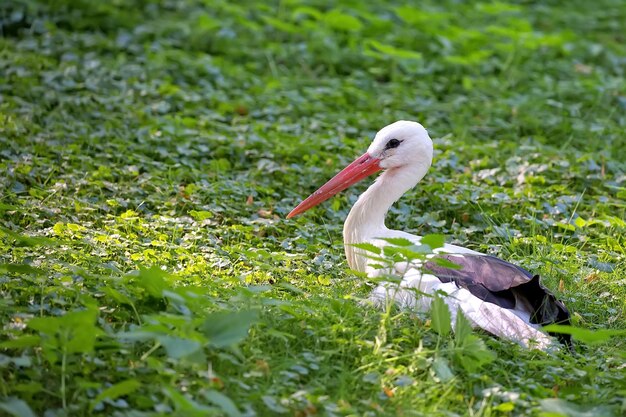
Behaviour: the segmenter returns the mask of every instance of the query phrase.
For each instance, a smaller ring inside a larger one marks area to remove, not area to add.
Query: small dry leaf
[[[256,360],[256,368],[266,374],[269,374],[270,370],[269,364],[264,360],[262,359],[258,359],[260,360]]]
[[[602,179],[603,177],[604,179],[606,174],[605,165],[605,159],[606,158],[602,157],[601,172]]]
[[[558,287],[560,292],[563,292],[565,289],[565,284],[562,278],[559,282],[559,286]]]
[[[383,387],[383,390],[386,396],[390,398],[394,396],[394,394],[393,390],[387,387]]]
[[[190,199],[190,196],[186,189],[187,188],[183,185],[179,185],[179,195],[184,199]]]
[[[220,378],[216,377],[211,377],[210,380],[212,386],[216,388],[221,389],[224,387],[224,383]]]
[[[257,213],[260,217],[265,218],[269,218],[272,216],[272,212],[271,210],[259,209]]]
[[[587,75],[591,74],[593,71],[593,67],[589,65],[586,65],[581,63],[577,63],[576,65],[575,63],[575,70],[578,74],[579,73]]]
[[[249,111],[250,110],[246,107],[247,106],[239,105],[235,108],[235,112],[239,115],[241,116],[245,116],[248,115]]]
[[[299,417],[305,417],[315,415],[317,414],[317,408],[311,404],[309,404],[302,410],[297,410],[294,415],[294,416]]]
[[[372,401],[371,400],[368,404],[371,408],[382,413],[383,409],[379,404]]]
[[[599,278],[599,274],[594,272],[595,273],[591,273],[584,278],[585,282],[590,283],[595,281]]]
[[[340,408],[344,408],[348,409],[352,407],[350,403],[347,401],[343,399],[340,399],[337,403],[337,404]]]
[[[254,200],[252,195],[249,195],[246,200],[246,205],[252,205]]]

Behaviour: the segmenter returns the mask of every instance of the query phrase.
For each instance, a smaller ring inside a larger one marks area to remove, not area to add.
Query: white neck
[[[367,264],[367,258],[358,250],[349,244],[364,243],[376,238],[389,236],[389,229],[384,225],[385,217],[392,204],[396,201],[407,191],[414,187],[425,175],[431,163],[425,164],[406,165],[398,168],[390,169],[381,174],[377,179],[358,199],[352,208],[345,222],[343,231],[345,251],[348,263],[351,268],[360,271],[365,271]]]

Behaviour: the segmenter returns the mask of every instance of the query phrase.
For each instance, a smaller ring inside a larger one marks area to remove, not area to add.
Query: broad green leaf
[[[312,7],[305,6],[301,6],[294,9],[292,13],[292,18],[295,20],[302,16],[307,16],[311,17],[316,20],[319,20],[323,18],[323,13],[317,9]]]
[[[28,327],[34,330],[40,331],[41,333],[49,335],[54,334],[61,326],[64,322],[58,317],[36,317],[31,319],[28,323]]]
[[[21,394],[32,395],[40,394],[44,388],[41,382],[29,381],[31,382],[19,383],[14,385],[15,391]]]
[[[201,404],[186,396],[174,388],[167,387],[162,390],[172,402],[175,408],[179,413],[179,415],[208,416],[216,415],[217,409]]]
[[[400,246],[387,246],[383,247],[383,252],[385,256],[398,260],[398,254],[401,260],[407,261],[420,260],[424,259],[426,255],[431,253],[430,248],[426,245],[413,245],[408,247]]]
[[[282,281],[277,284],[278,286],[287,290],[295,294],[301,294],[305,293],[305,291],[287,282]]]
[[[15,210],[17,210],[18,207],[17,206],[7,205],[9,204],[0,203],[0,212]]]
[[[352,246],[356,248],[364,250],[371,253],[380,254],[381,252],[381,248],[373,244],[369,243],[358,243],[356,244],[349,244]]]
[[[462,268],[462,266],[451,261],[445,258],[440,257],[438,256],[435,256],[429,260],[431,261],[439,266],[445,267],[445,268],[457,270]]]
[[[327,286],[331,284],[331,278],[327,275],[319,275],[317,278],[317,282],[322,285]]]
[[[440,381],[445,383],[449,381],[454,378],[454,374],[450,368],[448,362],[444,357],[439,356],[434,359],[432,364],[432,368],[435,374]]]
[[[571,335],[574,339],[585,343],[592,344],[604,342],[615,336],[622,336],[626,335],[626,330],[608,329],[600,329],[594,330],[581,328],[565,325],[552,324],[544,327],[543,330],[554,333],[567,334]]]
[[[380,376],[378,373],[374,372],[370,372],[364,375],[363,374],[362,380],[370,384],[376,385],[380,384]]]
[[[455,325],[455,334],[454,336],[456,346],[463,346],[465,342],[472,334],[472,328],[470,323],[459,308],[457,311]]]
[[[178,359],[195,354],[197,352],[202,348],[202,344],[198,341],[166,335],[160,335],[155,338],[161,343],[161,345],[165,348],[167,356],[174,359]]]
[[[162,270],[158,266],[154,266],[148,269],[142,268],[135,272],[137,276],[137,284],[142,287],[152,296],[158,298],[163,297],[163,291],[170,288],[170,287],[164,278],[170,277],[168,273]]]
[[[469,322],[459,309],[457,316],[455,326],[455,344],[454,357],[455,363],[459,365],[469,372],[473,372],[485,365],[493,361],[496,357],[495,353],[489,350],[484,343],[482,339],[473,334],[471,326]]]
[[[626,227],[626,221],[618,217],[609,215],[604,215],[600,217],[600,220],[606,221],[612,226],[622,227]],[[623,199],[626,199],[626,195],[624,195]]]
[[[446,336],[450,333],[451,329],[451,317],[450,312],[447,305],[441,296],[436,295],[433,299],[431,309],[431,326],[438,334],[442,336]]]
[[[10,397],[0,402],[0,410],[4,411],[10,415],[17,417],[36,417],[32,410],[27,403],[20,399],[14,397]]]
[[[15,348],[22,348],[36,346],[40,345],[41,341],[41,337],[37,335],[23,335],[16,339],[4,341],[5,342],[0,342],[0,348],[8,349]]]
[[[384,259],[391,258],[395,255],[402,255],[403,257],[407,257],[407,254],[412,256],[413,252],[405,247],[395,246],[384,246],[383,249],[383,254],[386,258]]]
[[[521,6],[508,4],[500,1],[496,1],[492,3],[480,3],[476,5],[476,8],[482,12],[490,14],[510,13],[514,13],[521,12],[524,10]]]
[[[289,22],[284,21],[270,16],[262,16],[262,18],[266,23],[275,28],[279,30],[284,32],[293,34],[302,32],[303,30],[299,27]]]
[[[261,397],[261,398],[266,407],[272,411],[272,412],[282,414],[287,413],[289,410],[278,402],[275,397],[269,395],[265,395]]]
[[[213,218],[213,213],[208,211],[202,211],[192,210],[191,209],[190,214],[195,220],[200,221]]]
[[[47,272],[43,270],[26,264],[18,264],[6,263],[4,264],[0,264],[0,271],[3,272],[16,273],[26,275],[42,275]]]
[[[30,356],[29,356],[24,352],[23,351],[22,356],[16,357],[11,357],[10,360],[13,364],[17,366],[17,367],[26,368],[30,367],[32,364],[32,360]]]
[[[391,244],[392,245],[405,247],[414,245],[414,242],[411,241],[405,238],[381,238],[381,240],[385,241]]]
[[[150,326],[144,326],[132,330],[119,332],[115,334],[115,337],[125,342],[130,341],[134,342],[137,341],[146,341],[155,339],[161,334],[157,331],[146,330],[146,327]]]
[[[109,286],[104,286],[101,290],[112,298],[116,301],[121,304],[133,305],[134,304],[131,298],[117,290],[116,289]]]
[[[414,25],[421,28],[427,27],[437,23],[437,22],[448,19],[451,14],[444,12],[436,12],[428,10],[415,6],[402,6],[394,8],[394,12],[405,22],[410,25]]]
[[[428,245],[432,250],[443,247],[445,243],[445,236],[440,234],[431,234],[423,236],[420,242],[423,245]]]
[[[473,334],[464,339],[462,349],[455,350],[455,358],[458,363],[469,372],[474,372],[483,366],[494,361],[496,358],[496,354],[487,348],[482,339]]]
[[[92,409],[100,402],[106,399],[112,400],[117,398],[131,393],[137,390],[141,386],[141,382],[135,379],[129,379],[124,381],[117,383],[107,388],[100,393],[93,401]]]
[[[540,401],[541,408],[540,417],[612,417],[616,416],[615,412],[616,410],[606,406],[598,406],[592,407],[585,405],[580,405],[558,398],[548,398]]]
[[[423,11],[418,7],[404,6],[394,8],[395,13],[405,22],[411,24],[419,24],[424,22],[428,22],[429,18],[429,14]]]
[[[342,12],[336,9],[334,9],[325,14],[324,20],[328,26],[334,29],[344,31],[352,32],[357,31],[361,29],[363,25],[359,19],[351,15]]]
[[[390,45],[384,44],[373,39],[369,39],[365,44],[367,48],[365,52],[374,52],[374,54],[379,53],[385,56],[393,58],[402,59],[408,59],[417,60],[422,59],[422,54],[418,52],[413,51],[394,47]]]
[[[206,14],[202,14],[196,19],[196,24],[199,29],[203,31],[210,31],[219,28],[221,24],[219,20],[211,17]]]
[[[240,342],[247,337],[250,326],[258,321],[258,312],[253,310],[242,310],[238,311],[226,311],[216,312],[208,315],[199,330],[209,339],[209,343],[216,347],[220,348],[234,345]]]
[[[136,211],[132,210],[126,210],[124,213],[120,214],[119,218],[125,220],[131,219],[135,219],[138,215],[138,214]]]
[[[493,410],[499,411],[504,413],[508,413],[512,412],[515,408],[515,404],[512,402],[503,402],[494,407],[493,406]]]
[[[94,309],[84,309],[86,310],[71,311],[60,317],[38,317],[31,319],[28,323],[29,328],[39,331],[42,335],[46,335],[46,341],[52,343],[50,345],[60,349],[63,348],[69,353],[88,353],[93,351],[95,343],[97,337],[103,333],[95,324],[98,314],[98,310]]]
[[[478,50],[469,53],[465,55],[449,55],[444,57],[444,60],[452,64],[465,65],[474,65],[482,63],[486,61],[494,52],[487,50]]]
[[[567,223],[560,222],[555,224],[558,228],[559,228],[570,231],[575,231],[576,229],[574,225]]]
[[[229,397],[222,393],[214,390],[210,390],[204,394],[205,398],[210,402],[218,406],[227,416],[232,417],[238,417],[243,416],[239,410],[236,405]]]

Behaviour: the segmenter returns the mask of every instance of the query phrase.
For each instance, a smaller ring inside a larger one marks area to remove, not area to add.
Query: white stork
[[[457,264],[460,268],[448,268],[430,260],[422,266],[396,262],[392,272],[402,278],[401,284],[382,283],[372,292],[370,299],[380,307],[387,299],[394,299],[401,307],[429,311],[432,297],[416,296],[416,289],[425,294],[443,293],[454,324],[457,311],[461,311],[473,326],[481,328],[496,336],[516,342],[525,347],[549,348],[553,340],[538,328],[551,323],[569,324],[569,313],[565,306],[540,284],[539,277],[517,266],[494,257],[462,247],[447,244],[435,250],[436,255]],[[384,171],[359,198],[352,208],[345,222],[343,232],[346,257],[350,267],[374,277],[390,272],[372,267],[370,259],[362,249],[355,248],[352,244],[369,242],[381,248],[388,244],[383,238],[404,238],[418,244],[421,238],[406,232],[388,229],[383,222],[390,206],[424,177],[432,163],[433,143],[425,128],[417,122],[398,121],[379,130],[367,151],[297,206],[286,218],[291,218],[319,204],[353,184],[379,171]],[[561,341],[569,343],[569,336],[561,335]]]

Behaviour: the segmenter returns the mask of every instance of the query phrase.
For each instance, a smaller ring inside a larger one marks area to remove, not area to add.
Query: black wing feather
[[[517,302],[521,302],[530,309],[530,322],[543,326],[554,323],[563,324],[570,324],[570,315],[565,305],[540,283],[539,277],[518,266],[488,255],[464,255],[442,254],[437,256],[460,266],[458,270],[437,264],[434,260],[428,261],[425,266],[426,270],[436,276],[443,282],[455,282],[460,288],[464,288],[481,300],[495,304],[503,308],[510,309],[515,308]],[[558,334],[560,341],[571,346],[571,339],[569,335]]]

